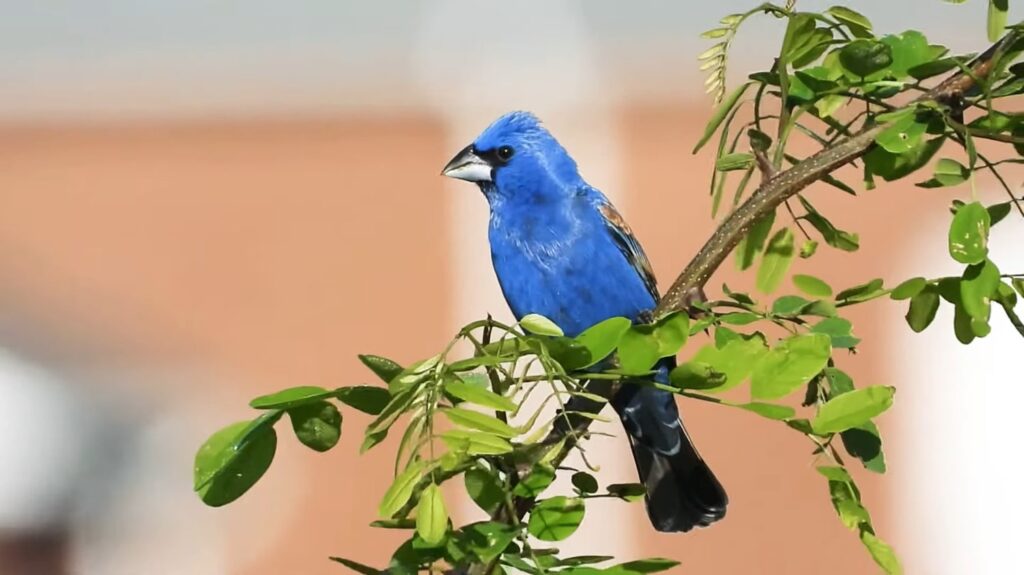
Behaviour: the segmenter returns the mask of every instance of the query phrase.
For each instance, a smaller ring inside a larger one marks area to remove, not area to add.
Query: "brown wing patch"
[[[621,250],[632,266],[636,269],[655,301],[659,300],[659,295],[653,270],[649,261],[638,241],[633,234],[631,229],[619,212],[609,203],[601,203],[598,208],[608,225]]]

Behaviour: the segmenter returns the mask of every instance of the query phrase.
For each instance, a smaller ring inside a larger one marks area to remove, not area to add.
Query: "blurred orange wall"
[[[407,361],[433,353],[449,338],[450,281],[445,198],[437,172],[450,155],[440,123],[426,116],[287,120],[0,127],[0,302],[132,357],[197,363],[227,377],[213,382],[196,398],[246,398],[285,386],[354,384],[371,380],[354,355],[373,351]],[[653,534],[637,505],[629,525],[607,527],[636,529],[647,547],[636,551],[678,558],[689,573],[815,573],[827,558],[833,573],[866,573],[875,569],[854,536],[839,525],[827,501],[827,486],[813,470],[809,445],[781,426],[713,406],[686,402],[688,427],[728,488],[733,502],[726,520],[713,528],[682,536]],[[707,110],[651,106],[618,111],[627,195],[622,208],[651,257],[663,290],[711,230],[708,208],[709,157],[689,155]],[[338,573],[325,557],[337,553],[378,565],[399,541],[399,533],[368,529],[390,471],[390,442],[366,457],[356,458],[364,417],[347,416],[341,445],[326,456],[286,449],[285,460],[303,458],[308,484],[283,538],[262,552],[264,562],[235,568],[243,574]],[[853,256],[831,252],[799,265],[841,288],[869,277],[903,278],[885,266],[887,245],[900,239],[881,214],[914,206],[923,190],[885,190],[856,203],[830,187],[808,192],[845,227],[862,232],[863,250]],[[862,383],[885,383],[881,335],[873,329],[875,314],[897,312],[885,302],[853,313],[864,354],[846,365]],[[881,482],[865,476],[861,485],[883,535],[890,514]],[[748,284],[729,265],[708,289],[714,294],[723,278],[739,289]],[[231,534],[230,546],[243,548],[256,523]],[[260,500],[259,485],[237,505]],[[224,414],[224,423],[245,412],[240,401],[237,412]],[[189,462],[183,462],[182,481],[188,481]],[[898,451],[898,437],[886,439]]]

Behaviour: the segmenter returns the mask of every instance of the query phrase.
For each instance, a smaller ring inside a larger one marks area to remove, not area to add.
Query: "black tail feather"
[[[692,442],[680,424],[679,429],[681,436],[680,449],[670,456],[654,450],[630,437],[630,441],[641,482],[645,485],[647,511],[653,525],[660,532],[686,532],[696,526],[705,527],[725,516],[728,499],[723,487],[697,452]]]

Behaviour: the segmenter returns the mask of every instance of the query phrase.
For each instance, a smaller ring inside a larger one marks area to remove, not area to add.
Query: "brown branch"
[[[712,275],[760,217],[773,211],[782,203],[816,181],[865,154],[871,147],[876,136],[884,129],[885,125],[874,125],[843,141],[822,150],[765,182],[738,208],[727,217],[671,286],[659,303],[655,311],[655,317],[684,309],[690,293],[703,288]],[[913,101],[910,105],[931,101],[946,104],[958,101],[992,71],[998,58],[1006,48],[1016,42],[1022,35],[1015,29],[976,58],[968,68],[969,72],[959,71]]]
[[[688,310],[694,301],[704,301],[703,287],[758,219],[771,212],[788,199],[825,176],[865,154],[872,146],[877,135],[885,129],[886,125],[873,125],[848,138],[818,152],[786,170],[770,175],[747,200],[727,217],[676,279],[654,310],[654,318],[677,311]],[[954,105],[992,71],[1003,50],[1021,38],[1021,33],[1013,30],[979,56],[965,69],[955,73],[910,103],[914,105],[928,101]],[[543,441],[544,445],[556,445],[566,440],[552,463],[556,467],[561,464],[571,451],[577,438],[585,435],[592,419],[570,413],[568,418],[558,418],[555,426]],[[567,411],[598,413],[605,403],[573,396],[566,406]],[[618,385],[608,381],[592,380],[588,385],[588,392],[607,398],[613,397]],[[516,498],[514,508],[521,519],[532,506],[533,499]],[[481,566],[471,572],[482,573]]]

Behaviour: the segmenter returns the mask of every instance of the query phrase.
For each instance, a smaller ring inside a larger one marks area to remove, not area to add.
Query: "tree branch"
[[[876,136],[885,129],[885,125],[874,125],[813,155],[762,183],[746,201],[726,218],[674,282],[659,303],[655,311],[655,317],[685,309],[687,299],[694,290],[701,289],[760,217],[773,211],[782,203],[816,181],[865,154],[871,147]],[[991,72],[998,58],[1006,48],[1021,38],[1019,31],[1012,31],[974,60],[968,68],[969,72],[959,71],[913,101],[910,106],[930,101],[948,105],[959,100]]]
[[[703,288],[711,277],[758,219],[774,210],[785,201],[815,182],[866,153],[872,146],[876,136],[887,126],[873,125],[811,156],[788,169],[776,174],[765,173],[766,178],[750,197],[724,220],[696,255],[675,280],[654,311],[654,317],[689,309],[693,301],[704,301]],[[998,59],[1007,48],[1022,37],[1020,32],[1013,30],[979,56],[965,69],[955,73],[908,105],[931,101],[954,106],[993,70]],[[542,443],[549,446],[562,445],[558,454],[552,462],[557,468],[571,451],[577,438],[585,435],[592,419],[571,413],[568,418],[558,418],[552,430]],[[605,403],[574,396],[567,404],[566,410],[595,414],[602,410]],[[588,392],[607,398],[613,397],[619,382],[593,380],[588,383]],[[533,499],[516,497],[514,509],[521,519],[532,506]],[[486,575],[487,566],[473,566],[471,573]],[[508,522],[508,518],[498,512],[493,519]]]

